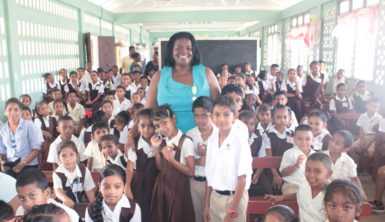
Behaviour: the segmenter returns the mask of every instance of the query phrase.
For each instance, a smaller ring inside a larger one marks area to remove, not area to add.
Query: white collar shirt
[[[49,163],[55,163],[59,165],[60,165],[60,163],[58,159],[57,148],[57,147],[62,141],[62,139],[60,135],[51,143],[47,159],[48,164]],[[80,161],[83,161],[87,159],[85,155],[84,154],[85,149],[84,145],[76,136],[72,135],[71,137],[71,141],[73,141],[76,145],[78,152]]]
[[[313,149],[317,151],[318,151],[322,150],[323,144],[323,140],[325,136],[330,135],[330,133],[327,129],[323,129],[321,133],[318,135],[314,137],[314,140],[312,146],[313,144]]]
[[[184,165],[186,165],[186,162],[185,158],[189,156],[194,156],[194,145],[190,138],[185,138],[182,145],[180,153],[180,158],[179,162]],[[167,146],[173,146],[177,147],[182,136],[183,135],[182,130],[181,132],[178,128],[178,132],[177,135],[170,139],[167,137],[165,137],[165,141]],[[175,157],[175,149],[173,152],[173,156]]]
[[[365,135],[369,134],[373,135],[377,133],[373,130],[373,127],[379,124],[382,120],[382,116],[376,112],[377,113],[374,113],[372,117],[369,117],[367,113],[368,112],[361,114],[357,122],[357,126],[361,127],[363,130]]]
[[[385,133],[385,119],[382,119],[380,123],[379,130],[381,132]]]
[[[313,198],[312,195],[312,191],[311,187],[307,181],[305,182],[300,184],[299,189],[297,193],[297,201],[299,209],[299,217],[301,222],[324,222],[326,218],[326,213],[324,207],[323,201],[324,197],[324,191],[322,191]]]
[[[357,165],[351,157],[344,152],[342,152],[340,157],[337,159],[335,163],[332,163],[332,169],[333,173],[329,180],[331,181],[335,179],[345,179],[349,180],[353,178],[357,177]],[[330,156],[330,151],[328,150],[324,152]]]
[[[251,181],[252,167],[252,159],[250,147],[247,140],[245,140],[238,134],[242,133],[233,126],[233,125],[228,136],[227,136],[219,147],[219,129],[214,128],[213,132],[208,139],[207,144],[205,170],[208,186],[215,190],[227,191],[235,191],[238,181],[238,177],[244,175],[246,176],[246,181],[245,190],[249,189]]]
[[[155,152],[153,147],[141,136],[140,137],[138,143],[137,150],[141,150],[142,149],[147,158],[152,158],[155,156]],[[130,148],[128,150],[128,160],[129,160],[134,163],[134,169],[136,169],[136,165],[137,157],[137,153]]]

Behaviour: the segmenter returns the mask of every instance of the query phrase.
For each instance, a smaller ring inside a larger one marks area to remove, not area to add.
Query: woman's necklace
[[[196,86],[193,85],[192,88],[192,93],[193,95],[192,100],[195,101],[197,97],[196,96],[197,90]]]

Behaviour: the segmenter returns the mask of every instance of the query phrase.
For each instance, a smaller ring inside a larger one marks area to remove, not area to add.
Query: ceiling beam
[[[177,22],[181,23],[186,22],[199,22],[222,21],[275,21],[279,20],[281,15],[280,11],[274,10],[241,10],[237,11],[227,10],[221,10],[219,11],[194,11],[172,12],[146,12],[124,13],[115,14],[115,24],[125,24],[148,23],[156,23]]]

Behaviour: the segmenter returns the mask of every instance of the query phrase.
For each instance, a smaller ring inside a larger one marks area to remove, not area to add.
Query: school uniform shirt
[[[132,103],[128,99],[124,97],[124,98],[123,102],[121,102],[117,99],[115,99],[113,103],[114,109],[115,112],[115,108],[116,106],[116,110],[118,114],[120,111],[128,111],[128,109],[132,107]]]
[[[84,155],[87,157],[91,157],[93,158],[92,165],[92,171],[96,171],[99,172],[105,165],[105,159],[103,154],[99,146],[95,140],[91,140],[88,144],[86,149],[85,150]]]
[[[276,80],[276,85],[278,85],[278,89],[277,87],[276,91],[287,91],[287,85],[285,84],[287,84],[286,80],[283,80],[282,83],[280,83],[277,81]]]
[[[41,150],[41,142],[39,139],[39,130],[31,120],[25,120],[20,118],[18,126],[14,134],[9,127],[9,123],[7,121],[0,129],[0,153],[5,155],[8,161],[15,161],[20,157],[22,162],[30,155],[33,150]],[[38,165],[38,158],[36,157],[27,165]]]
[[[289,143],[294,144],[294,142],[293,137],[288,136],[288,134],[290,134],[293,132],[288,128],[284,128],[286,129],[282,132],[284,133],[280,133],[275,129],[274,125],[272,125],[267,132],[276,134],[279,139],[286,139],[286,142]],[[267,145],[266,146],[271,149],[271,143],[269,138]]]
[[[192,139],[194,146],[194,159],[199,159],[203,156],[197,155],[198,145],[206,145],[206,149],[207,147],[207,140],[205,141],[204,142],[201,136],[201,133],[198,128],[199,127],[195,127],[191,129],[185,134],[188,136]],[[195,168],[194,175],[196,176],[205,177],[205,166],[202,166],[195,164]],[[215,127],[214,125],[213,127]]]
[[[273,76],[270,71],[268,71],[267,76],[267,80],[272,81],[276,81],[276,76]]]
[[[376,134],[376,132],[372,130],[374,126],[379,124],[382,120],[382,116],[376,112],[374,114],[371,118],[368,117],[367,112],[362,114],[361,114],[357,122],[357,126],[358,126],[363,129],[364,134],[367,135],[372,135]]]
[[[117,150],[117,154],[114,160],[112,157],[108,156],[107,157],[107,163],[110,164],[115,164],[121,167],[125,170],[126,168],[126,166],[124,166],[121,160],[122,155],[124,159],[127,163],[127,156],[122,153],[120,149]]]
[[[89,81],[86,77],[86,73],[81,79],[78,79],[78,82],[85,86],[88,86],[88,83],[91,83],[92,81],[90,77]]]
[[[142,149],[145,154],[146,154],[147,158],[152,158],[155,156],[155,152],[153,147],[149,144],[147,142],[142,136],[140,136],[138,141],[137,150],[138,150]],[[131,149],[128,149],[128,160],[129,160],[134,163],[134,169],[136,169],[136,164],[137,156],[136,152]]]
[[[260,148],[258,152],[258,157],[266,157],[266,149],[270,149],[271,148],[267,148],[266,145],[267,144],[269,139],[266,135],[262,135],[261,138],[262,136],[262,143]],[[254,141],[254,140],[258,138],[258,135],[257,135],[253,132],[250,137],[249,139],[249,143],[250,147],[251,145]]]
[[[48,87],[47,86],[47,82],[46,84],[43,84],[42,89],[43,93],[46,94],[48,93],[48,88],[49,86],[49,88],[53,89],[55,88],[60,89],[60,87],[58,83],[54,82],[55,83],[49,83],[48,82]]]
[[[332,163],[332,169],[333,173],[329,180],[331,181],[335,179],[346,179],[350,180],[352,178],[357,177],[357,165],[351,157],[344,152],[342,152],[340,157],[337,159],[335,163]],[[324,152],[330,156],[330,151],[326,151]]]
[[[51,199],[48,199],[47,204],[51,204],[56,205],[56,206],[61,208],[67,213],[70,218],[70,221],[73,222],[78,222],[79,220],[79,216],[76,211],[68,207],[63,204],[58,202],[53,199],[49,198]],[[21,205],[17,210],[15,216],[23,216],[25,213],[25,211],[23,207]]]
[[[84,79],[88,82],[91,82],[92,81],[89,71],[85,70],[84,73],[84,75],[82,79]]]
[[[247,142],[248,142],[249,137],[249,133],[248,128],[241,120],[237,119],[233,122],[232,129],[234,126],[234,130],[238,131],[239,132],[240,132],[239,136],[242,137],[243,140]]]
[[[73,109],[69,103],[67,105],[68,112],[68,116],[70,116],[72,118],[75,123],[79,123],[84,117],[85,111],[84,106],[78,103],[77,102],[74,108]]]
[[[63,141],[60,135],[51,143],[47,159],[47,162],[51,163],[55,163],[59,165],[60,165],[58,157],[58,153],[57,146]],[[75,143],[78,151],[79,157],[79,161],[81,161],[81,162],[87,159],[85,155],[84,154],[85,149],[84,145],[76,136],[72,135],[71,140],[72,141]]]
[[[91,86],[91,90],[97,90],[100,95],[103,95],[104,93],[104,86],[103,82],[99,79],[98,80],[96,83],[90,82]],[[88,83],[86,88],[85,86],[85,89],[87,92],[90,91],[90,88]]]
[[[225,139],[219,148],[219,129],[214,128],[210,137],[208,138],[207,143],[205,170],[208,186],[212,187],[214,190],[227,191],[235,191],[238,181],[238,177],[244,175],[246,176],[245,190],[249,189],[251,182],[251,176],[253,172],[252,167],[252,157],[250,147],[247,140],[242,139],[241,132],[234,127],[233,125],[228,136]]]
[[[298,157],[301,155],[305,156],[305,158],[301,164],[299,168],[290,175],[283,177],[283,180],[286,182],[298,185],[298,186],[302,183],[307,183],[305,176],[305,165],[307,158],[306,156],[301,149],[296,146],[293,146],[295,147],[289,149],[284,152],[279,170],[281,173],[283,169],[294,165],[295,164],[296,164]],[[309,156],[310,155],[316,152],[311,149],[310,150]]]
[[[83,176],[80,169],[78,165],[76,165],[74,172],[71,172],[62,166],[58,166],[58,167],[55,171],[52,176],[53,178],[53,188],[55,189],[62,188],[63,190],[62,182],[60,178],[57,174],[58,173],[63,173],[67,179],[67,183],[65,186],[70,188],[70,184],[73,185],[72,190],[74,192],[80,192],[84,191],[86,192],[92,190],[95,186],[92,176],[88,168],[85,168],[84,183],[85,184],[78,184],[74,182],[83,177]]]
[[[108,222],[119,222],[120,220],[121,209],[124,208],[130,208],[134,206],[131,206],[127,196],[123,194],[122,195],[121,199],[117,202],[113,211],[111,211],[111,210],[105,202],[104,199],[102,204],[103,206],[102,211],[103,221]],[[133,216],[129,222],[140,222],[141,220],[141,210],[138,204],[136,204],[135,209]],[[87,207],[86,211],[85,220],[87,222],[93,222],[88,212],[89,210]]]
[[[187,138],[185,139],[184,140],[181,149],[179,162],[184,165],[186,165],[186,161],[185,158],[190,156],[194,156],[194,146],[193,141]],[[178,129],[178,131],[177,135],[170,139],[167,137],[165,137],[165,141],[167,146],[173,146],[177,147],[180,139],[183,134],[181,130]],[[176,153],[175,149],[173,152],[173,156],[175,157],[175,151]]]
[[[83,128],[80,133],[79,138],[80,140],[83,144],[87,144],[85,142],[85,133],[92,133],[92,127],[93,125],[90,126],[86,128]]]
[[[259,88],[257,86],[253,86],[253,88],[250,88],[247,84],[245,94],[253,94],[257,96],[258,94],[259,96],[260,91],[259,93]]]
[[[322,79],[321,77],[321,73],[319,73],[315,78],[311,73],[309,74],[308,74],[312,79],[318,83],[324,84],[323,83],[325,82],[327,81],[322,82],[324,81]],[[307,82],[307,79],[305,75],[303,76],[305,76],[302,81],[302,86],[305,86]]]
[[[122,75],[118,73],[116,76],[114,74],[112,77],[114,84],[115,90],[116,88],[116,87],[121,85],[121,81]]]
[[[2,200],[7,203],[17,196],[16,183],[16,179],[2,172],[0,172],[0,200]]]
[[[299,209],[299,217],[301,222],[323,222],[326,218],[326,211],[325,211],[323,202],[324,196],[324,191],[321,191],[318,195],[313,198],[312,197],[312,192],[311,187],[307,181],[305,182],[300,184],[299,187],[297,194],[297,201]]]
[[[85,94],[86,88],[87,88],[89,87],[85,87],[88,85],[81,83],[83,82],[77,82],[79,90],[81,93],[81,94]],[[70,81],[68,85],[69,88],[69,84],[75,91],[75,87],[76,88],[74,83],[71,81]]]
[[[331,135],[329,131],[327,129],[323,129],[321,133],[318,135],[314,137],[314,140],[312,145],[314,150],[317,151],[323,150],[323,146],[326,146],[323,143],[324,137],[328,135]],[[327,147],[327,144],[326,145]]]
[[[266,130],[262,127],[261,123],[258,123],[257,126],[257,130],[259,131],[260,135],[268,136],[267,135],[267,131],[268,133],[271,127],[272,127],[272,123],[270,122],[266,128]]]
[[[379,127],[379,131],[385,133],[385,119],[382,119]]]
[[[297,82],[291,82],[289,80],[285,80],[285,82],[291,89],[296,90],[298,86],[298,89],[301,94],[303,91],[302,86],[301,84],[297,84]],[[302,81],[302,80],[301,78],[298,82],[301,83]]]
[[[340,96],[336,96],[332,98],[329,103],[329,110],[332,111],[337,111],[336,104],[336,100],[342,103],[342,105],[345,109],[345,107],[349,107],[349,110],[353,110],[353,104],[352,104],[350,99],[349,99],[345,96],[342,98],[338,97]]]
[[[61,78],[58,83],[60,91],[61,89],[60,85],[61,87],[63,84],[64,88],[64,92],[68,93],[69,91],[68,84],[70,83],[67,83],[71,81],[68,79],[64,82],[63,82]]]
[[[261,80],[262,86],[265,91],[269,90],[273,90],[273,87],[270,80],[266,80],[266,81]]]
[[[135,122],[135,120],[133,119],[129,122],[128,127],[128,129],[130,129],[134,126]]]
[[[333,83],[333,93],[337,93],[337,88],[338,84],[343,83],[345,84],[346,83],[345,78],[345,77],[340,78],[342,79],[335,79]]]
[[[129,129],[128,125],[127,124],[121,132],[120,131],[119,144],[126,144],[126,137],[128,133]]]
[[[35,118],[34,123],[38,129],[41,129],[42,125],[42,123],[40,119],[39,118]],[[45,116],[47,117],[42,117],[43,120],[46,127],[49,128],[50,124],[48,123],[50,123],[49,119],[50,121],[50,116]]]

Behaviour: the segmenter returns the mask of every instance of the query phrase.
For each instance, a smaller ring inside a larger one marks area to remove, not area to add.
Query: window
[[[378,33],[378,5],[366,7],[366,5],[375,3],[375,1],[363,0],[346,0],[339,2],[339,14],[337,24],[332,33],[337,40],[337,50],[336,55],[337,59],[336,63],[337,65],[337,69],[345,69],[346,75],[347,77],[351,77],[362,80],[371,81],[373,80],[373,75],[375,60],[375,50],[376,40]]]
[[[267,59],[267,65],[276,64],[280,64],[281,62],[281,44],[280,33],[278,30],[278,25],[273,25],[268,27],[268,40]]]
[[[292,17],[292,23],[291,21],[292,26],[286,38],[285,42],[288,49],[289,57],[288,55],[289,61],[289,68],[295,68],[299,65],[303,65],[306,72],[309,62],[309,52],[310,48],[309,43],[309,32],[310,14],[307,12]]]

